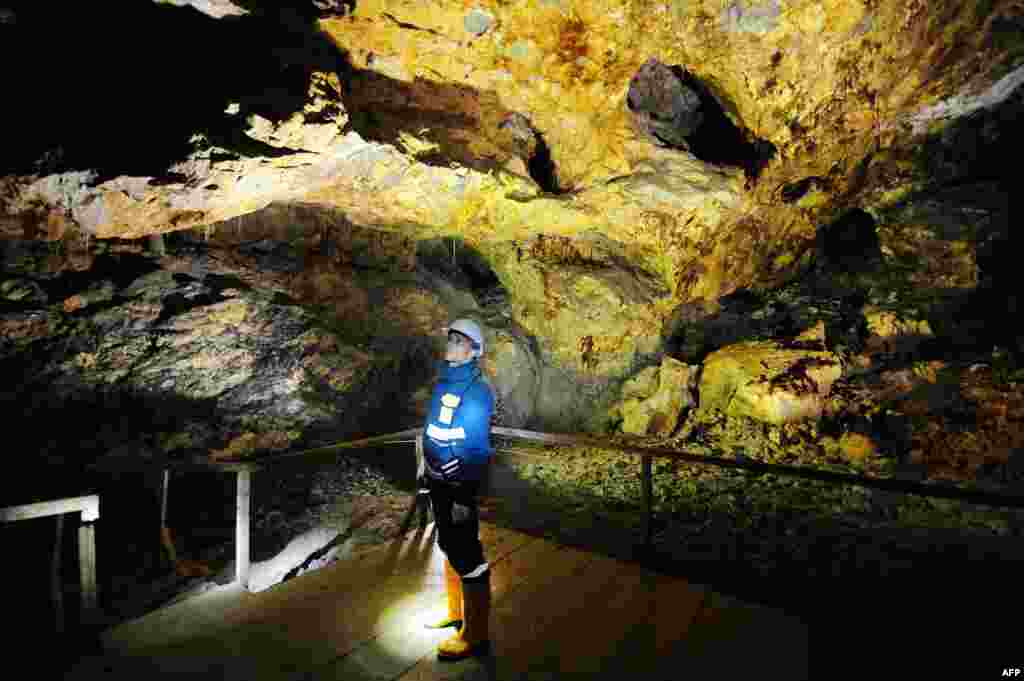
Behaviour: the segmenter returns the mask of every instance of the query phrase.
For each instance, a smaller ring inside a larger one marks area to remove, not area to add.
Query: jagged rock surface
[[[495,354],[486,364],[507,423],[556,430],[605,430],[607,409],[667,358],[695,366],[758,342],[775,346],[808,333],[825,349],[791,348],[791,359],[829,352],[831,392],[816,397],[811,419],[780,425],[708,408],[686,418],[679,446],[882,474],[909,467],[911,474],[1011,486],[1020,482],[1022,337],[1007,320],[1018,314],[1019,287],[1007,197],[1014,186],[1024,74],[1019,2],[877,2],[670,2],[659,7],[629,0],[504,3],[402,2],[175,2],[73,5],[55,21],[47,4],[0,12],[0,59],[22,65],[44,44],[59,65],[89,63],[55,88],[49,71],[13,68],[5,85],[8,144],[0,161],[0,233],[9,270],[0,281],[3,366],[25,381],[9,384],[7,404],[39,442],[38,458],[60,466],[106,452],[251,454],[333,438],[364,410],[356,369],[386,364],[379,377],[419,418],[426,398],[425,373],[397,381],[403,369],[426,367],[434,330],[454,314],[481,319]],[[646,140],[627,104],[630,82],[651,58],[685,73],[702,102],[701,126],[684,125],[689,152]],[[783,494],[770,482],[667,467],[662,497],[682,514],[718,504],[729,527],[753,515],[747,506]],[[593,488],[623,504],[636,499],[635,460],[573,456],[564,464],[519,468],[561,492]],[[890,513],[902,522],[937,522],[924,505],[836,491],[834,503],[858,522]],[[126,239],[168,234],[159,274]],[[947,520],[1016,533],[1020,526],[964,507]],[[170,406],[126,393],[136,382],[159,393],[168,379],[179,389]],[[282,482],[270,498],[302,507],[307,499]],[[63,431],[33,427],[69,412],[82,418]],[[296,393],[305,380],[319,386],[326,406]],[[695,542],[670,539],[664,544],[692,560]],[[298,341],[319,324],[328,330],[309,348]],[[281,522],[283,539],[311,527]],[[758,518],[749,536],[762,536],[773,522]],[[297,343],[288,353],[268,340]],[[798,493],[782,506],[802,508]],[[798,288],[779,288],[806,273]]]

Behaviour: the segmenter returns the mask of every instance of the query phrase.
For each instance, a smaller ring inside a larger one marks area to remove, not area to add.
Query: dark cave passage
[[[482,256],[459,239],[431,239],[418,242],[416,256],[419,263],[428,271],[444,279],[457,287],[470,290],[482,305],[497,299],[506,299],[507,293],[494,272]]]
[[[24,133],[9,140],[0,161],[0,173],[51,173],[91,169],[98,172],[99,180],[120,175],[161,177],[173,163],[184,159],[192,149],[191,135],[201,133],[211,142],[243,155],[260,145],[244,136],[245,116],[254,112],[274,122],[302,110],[312,69],[338,70],[343,62],[332,45],[313,31],[311,21],[282,13],[213,19],[196,10],[149,2],[62,5],[56,18],[52,7],[30,2],[16,8],[17,23],[0,26],[0,60],[7,65],[6,114],[13,119],[9,127]],[[43,50],[51,54],[47,63],[65,64],[59,81],[40,72],[36,56]],[[240,104],[236,115],[225,112],[231,103]],[[159,31],[141,29],[159,25]],[[274,152],[260,147],[260,153]]]
[[[678,65],[668,66],[652,58],[643,65],[631,81],[625,105],[633,115],[637,127],[662,146],[679,149],[687,149],[699,159],[711,164],[744,168],[748,180],[756,180],[762,169],[777,151],[769,141],[753,139],[732,122],[719,100],[707,85]]]

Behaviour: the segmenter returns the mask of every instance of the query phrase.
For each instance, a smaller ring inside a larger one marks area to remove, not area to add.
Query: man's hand
[[[459,525],[465,522],[469,519],[471,512],[469,507],[455,502],[452,506],[452,521],[453,525]]]

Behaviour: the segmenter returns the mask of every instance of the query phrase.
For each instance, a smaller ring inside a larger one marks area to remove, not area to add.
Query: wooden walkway
[[[454,630],[426,631],[421,622],[442,612],[443,560],[429,527],[257,594],[247,593],[235,587],[220,587],[109,630],[103,639],[107,655],[81,660],[65,679],[128,678],[155,681],[166,678],[225,679],[241,681],[358,680],[655,679],[659,681],[682,679],[761,678],[796,681],[808,678],[808,629],[804,622],[780,612],[740,602],[681,579],[651,572],[638,566],[484,523],[480,531],[492,569],[491,655],[448,664],[436,660],[435,646]]]

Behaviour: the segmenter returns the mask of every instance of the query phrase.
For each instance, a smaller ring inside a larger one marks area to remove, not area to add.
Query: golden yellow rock
[[[867,460],[877,454],[878,448],[875,442],[869,437],[860,433],[847,432],[840,437],[838,445],[839,450],[847,459],[858,462],[862,462]]]
[[[864,314],[870,335],[867,340],[866,347],[867,352],[888,351],[893,351],[899,348],[904,348],[934,335],[928,320],[922,317],[911,317],[873,306],[867,306],[864,310]]]
[[[658,366],[652,366],[644,369],[624,383],[621,391],[621,395],[624,399],[631,398],[635,398],[642,400],[651,396],[658,389],[658,380],[660,369]]]
[[[628,397],[616,407],[623,418],[622,429],[624,433],[636,435],[670,435],[676,430],[683,409],[692,405],[696,369],[670,357],[665,357],[659,367],[650,367],[639,374],[623,391],[624,396],[647,393],[644,398]],[[658,380],[654,386],[642,385],[656,375]]]
[[[797,340],[806,341],[825,341],[825,324],[823,320],[819,320],[814,326],[803,331],[797,336]]]
[[[66,299],[63,303],[63,308],[66,313],[70,313],[80,309],[86,305],[81,295],[76,294]]]
[[[714,352],[705,359],[700,379],[699,400],[701,410],[718,409],[732,416],[746,416],[769,423],[778,424],[816,418],[822,413],[825,397],[842,372],[839,363],[831,352],[781,349],[776,343],[763,341],[733,344]]]
[[[362,247],[361,239],[334,239],[352,246],[327,268],[308,267],[293,281],[344,318],[348,309],[370,318],[370,296],[324,270],[387,260],[409,272],[415,268],[416,241],[456,237],[481,254],[509,292],[514,323],[538,340],[545,363],[590,378],[623,377],[638,356],[661,349],[663,323],[685,302],[713,310],[717,298],[737,290],[768,288],[798,273],[821,224],[849,206],[886,210],[912,197],[931,172],[919,153],[930,137],[954,130],[975,104],[998,104],[1000,79],[1019,66],[1019,51],[1000,34],[1014,3],[907,2],[903,0],[827,0],[799,3],[770,0],[695,0],[659,4],[632,0],[479,0],[366,0],[348,15],[322,20],[316,26],[346,54],[352,66],[343,76],[313,72],[304,96],[276,120],[251,116],[239,128],[247,143],[223,151],[198,132],[191,141],[198,150],[149,177],[86,178],[78,172],[0,181],[0,231],[25,235],[127,237],[199,227],[213,243],[235,222],[272,204],[314,204],[373,235],[393,234],[395,247]],[[684,69],[702,82],[746,141],[760,140],[763,155],[721,163],[657,145],[638,134],[626,101],[630,80],[650,57]],[[975,238],[967,233],[947,239],[926,219],[903,233],[879,234],[888,256],[928,255],[910,275],[912,284],[962,289],[976,286]],[[551,161],[542,173],[510,145],[500,125],[515,113],[540,135],[524,147],[533,153],[543,141]],[[907,324],[878,311],[869,321],[877,338],[930,335],[926,319]],[[793,404],[759,402],[772,420],[816,413],[815,396],[793,393]],[[438,314],[390,300],[381,325],[409,312],[420,329]],[[311,236],[264,223],[243,236],[305,242]],[[88,254],[52,255],[53,270],[91,265]],[[816,177],[822,185],[788,199],[784,190]],[[774,400],[778,394],[738,388],[738,399]],[[477,8],[490,18],[470,29],[466,16]],[[828,383],[810,370],[810,382]],[[314,223],[307,213],[296,224]]]

